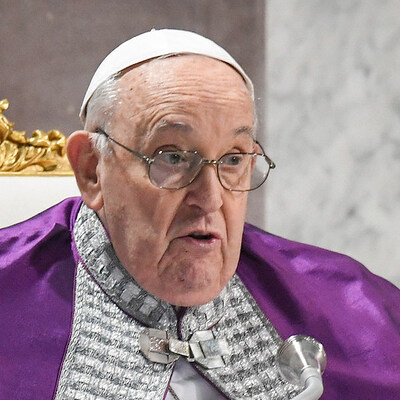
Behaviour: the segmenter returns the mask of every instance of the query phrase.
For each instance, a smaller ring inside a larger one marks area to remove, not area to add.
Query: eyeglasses
[[[208,160],[203,158],[197,151],[177,150],[159,150],[152,157],[148,157],[123,145],[101,129],[97,129],[96,133],[104,135],[111,141],[129,152],[142,161],[147,164],[149,179],[154,186],[164,189],[181,189],[191,184],[196,178],[205,164],[210,164],[216,167],[218,179],[223,187],[230,191],[244,192],[256,189],[262,185],[266,180],[271,169],[275,168],[274,162],[265,154],[260,144],[256,142],[262,153],[227,153],[217,160]]]

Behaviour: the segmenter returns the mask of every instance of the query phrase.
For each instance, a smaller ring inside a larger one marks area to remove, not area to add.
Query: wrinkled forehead
[[[162,56],[131,67],[123,71],[114,78],[114,89],[118,96],[119,100],[130,98],[139,103],[139,96],[144,101],[147,93],[152,95],[156,92],[166,91],[169,96],[177,94],[182,96],[181,103],[185,102],[185,96],[191,95],[195,98],[201,94],[208,95],[210,101],[216,101],[236,92],[253,105],[253,99],[243,78],[232,66],[224,62],[203,55],[185,54],[179,54],[166,57]]]
[[[125,133],[129,135],[134,132],[136,146],[151,139],[155,139],[161,134],[165,137],[175,136],[182,138],[204,133],[204,130],[210,130],[214,132],[225,133],[227,138],[235,137],[240,134],[247,133],[250,139],[254,136],[256,122],[254,104],[247,87],[239,73],[228,64],[205,56],[193,55],[180,55],[166,58],[156,59],[131,69],[118,78],[114,89],[117,94],[110,120],[110,129],[121,134]]]
[[[247,87],[252,99],[254,99],[254,91],[252,82],[242,68],[233,58],[228,52],[214,42],[202,36],[192,32],[179,30],[167,29],[153,30],[135,37],[123,43],[110,53],[99,66],[92,79],[83,101],[81,108],[80,115],[82,122],[85,122],[87,105],[94,92],[108,79],[126,69],[156,58],[184,54],[202,55],[222,61],[234,68],[242,77]]]

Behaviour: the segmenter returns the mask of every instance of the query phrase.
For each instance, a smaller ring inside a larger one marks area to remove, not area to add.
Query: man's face
[[[239,257],[248,193],[230,192],[222,187],[217,177],[215,166],[206,165],[192,184],[179,190],[160,189],[152,185],[148,178],[147,165],[120,147],[110,142],[113,150],[112,154],[101,159],[97,170],[101,188],[102,205],[98,213],[109,234],[117,254],[123,265],[140,285],[149,292],[161,299],[175,305],[190,306],[204,304],[217,296],[235,272]],[[254,147],[252,136],[254,124],[253,104],[243,80],[237,72],[224,63],[207,57],[187,55],[152,61],[135,68],[124,75],[119,82],[119,102],[113,114],[110,135],[123,144],[147,156],[151,156],[161,149],[197,150],[205,159],[217,159],[229,152],[252,152]]]

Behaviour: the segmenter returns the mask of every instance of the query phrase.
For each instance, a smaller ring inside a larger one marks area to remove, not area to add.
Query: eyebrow
[[[246,134],[254,138],[254,132],[255,130],[253,126],[242,126],[234,131],[235,136],[237,136],[241,134]]]
[[[184,133],[191,133],[193,130],[192,126],[184,122],[180,121],[172,121],[164,120],[157,125],[154,130],[154,133],[161,133],[170,130],[170,129]],[[254,126],[241,126],[233,131],[234,135],[237,136],[243,134],[249,135],[252,138],[254,138]]]
[[[179,121],[173,121],[163,120],[155,127],[154,132],[157,133],[161,133],[170,130],[170,129],[184,133],[191,133],[193,130],[192,126],[186,123]]]

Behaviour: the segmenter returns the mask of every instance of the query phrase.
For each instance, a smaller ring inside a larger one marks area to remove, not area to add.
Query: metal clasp
[[[142,331],[139,341],[141,350],[145,357],[151,361],[164,364],[169,364],[178,360],[180,356],[184,357],[190,362],[195,362],[204,367],[209,369],[222,367],[226,364],[224,356],[228,356],[230,353],[228,342],[225,338],[215,338],[213,331],[199,331],[193,334],[189,341],[182,341],[170,336],[169,332],[151,328],[147,328]]]

